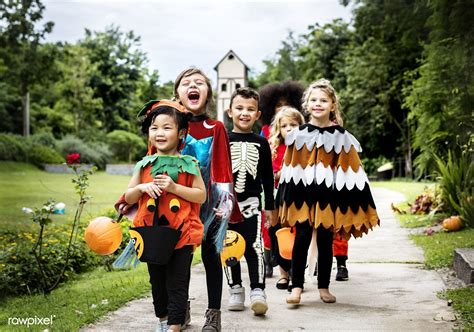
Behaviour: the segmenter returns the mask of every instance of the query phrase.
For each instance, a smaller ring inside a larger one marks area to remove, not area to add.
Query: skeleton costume
[[[245,257],[248,265],[251,289],[257,288],[264,289],[265,285],[265,278],[262,237],[261,231],[262,225],[262,206],[260,200],[263,186],[264,196],[264,210],[273,210],[275,205],[273,196],[274,180],[272,168],[271,153],[268,142],[264,137],[251,133],[239,133],[231,132],[229,136],[230,147],[234,180],[234,189],[237,194],[238,204],[241,213],[244,219],[243,223],[229,224],[229,228],[241,234],[246,242]],[[232,267],[225,267],[226,275],[230,286],[242,284],[240,263]]]
[[[332,238],[334,234],[340,234],[342,238],[349,239],[351,235],[359,238],[379,223],[367,176],[363,170],[358,154],[361,150],[360,145],[353,135],[338,125],[322,128],[309,124],[305,124],[287,134],[285,142],[287,149],[284,159],[276,200],[279,207],[278,220],[282,226],[296,226],[296,235],[292,258],[293,286],[302,288],[304,281],[304,268],[306,264],[306,254],[311,238],[311,231],[313,227],[317,229],[318,257],[318,288],[328,288],[332,261]]]

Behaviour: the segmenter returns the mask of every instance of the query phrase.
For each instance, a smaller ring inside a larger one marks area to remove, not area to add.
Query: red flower
[[[80,159],[80,154],[78,153],[71,153],[66,156],[66,160],[67,164],[76,164],[80,163],[79,157]]]

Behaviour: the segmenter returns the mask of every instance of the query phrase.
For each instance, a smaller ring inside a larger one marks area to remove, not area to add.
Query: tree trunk
[[[23,136],[28,137],[30,134],[30,101],[29,92],[27,91],[23,97],[22,103],[23,105]]]

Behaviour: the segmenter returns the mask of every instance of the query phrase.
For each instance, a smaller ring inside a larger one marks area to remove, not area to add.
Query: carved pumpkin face
[[[224,242],[224,247],[221,253],[221,261],[222,265],[232,266],[236,265],[243,255],[245,251],[246,244],[244,238],[238,233],[232,230],[228,230]]]
[[[137,231],[133,230],[129,230],[129,232],[132,242],[133,240],[134,248],[135,250],[138,258],[140,258],[142,256],[144,248],[144,242],[142,236]]]
[[[191,209],[190,203],[177,196],[169,193],[158,198],[158,225],[171,225],[176,228],[178,227],[189,214]]]

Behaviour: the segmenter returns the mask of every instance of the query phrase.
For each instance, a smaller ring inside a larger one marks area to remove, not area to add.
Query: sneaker
[[[245,288],[240,285],[234,285],[229,290],[230,295],[228,305],[228,310],[233,311],[243,311],[244,309],[245,293]]]
[[[168,327],[167,320],[162,320],[164,321],[159,321],[156,327],[155,332],[166,332],[168,331]]]
[[[202,329],[202,332],[220,332],[221,330],[221,311],[218,309],[207,309],[205,315],[205,321],[204,325]]]
[[[268,310],[268,306],[266,300],[266,296],[265,291],[259,288],[256,288],[251,290],[250,294],[251,308],[254,312],[254,315],[264,315],[267,311]]]
[[[187,301],[187,306],[185,316],[185,321],[182,327],[183,329],[187,327],[190,323],[191,322],[190,307],[190,300]]]
[[[346,267],[344,266],[338,266],[338,270],[336,276],[336,281],[347,281],[349,277],[348,275],[348,271]]]

